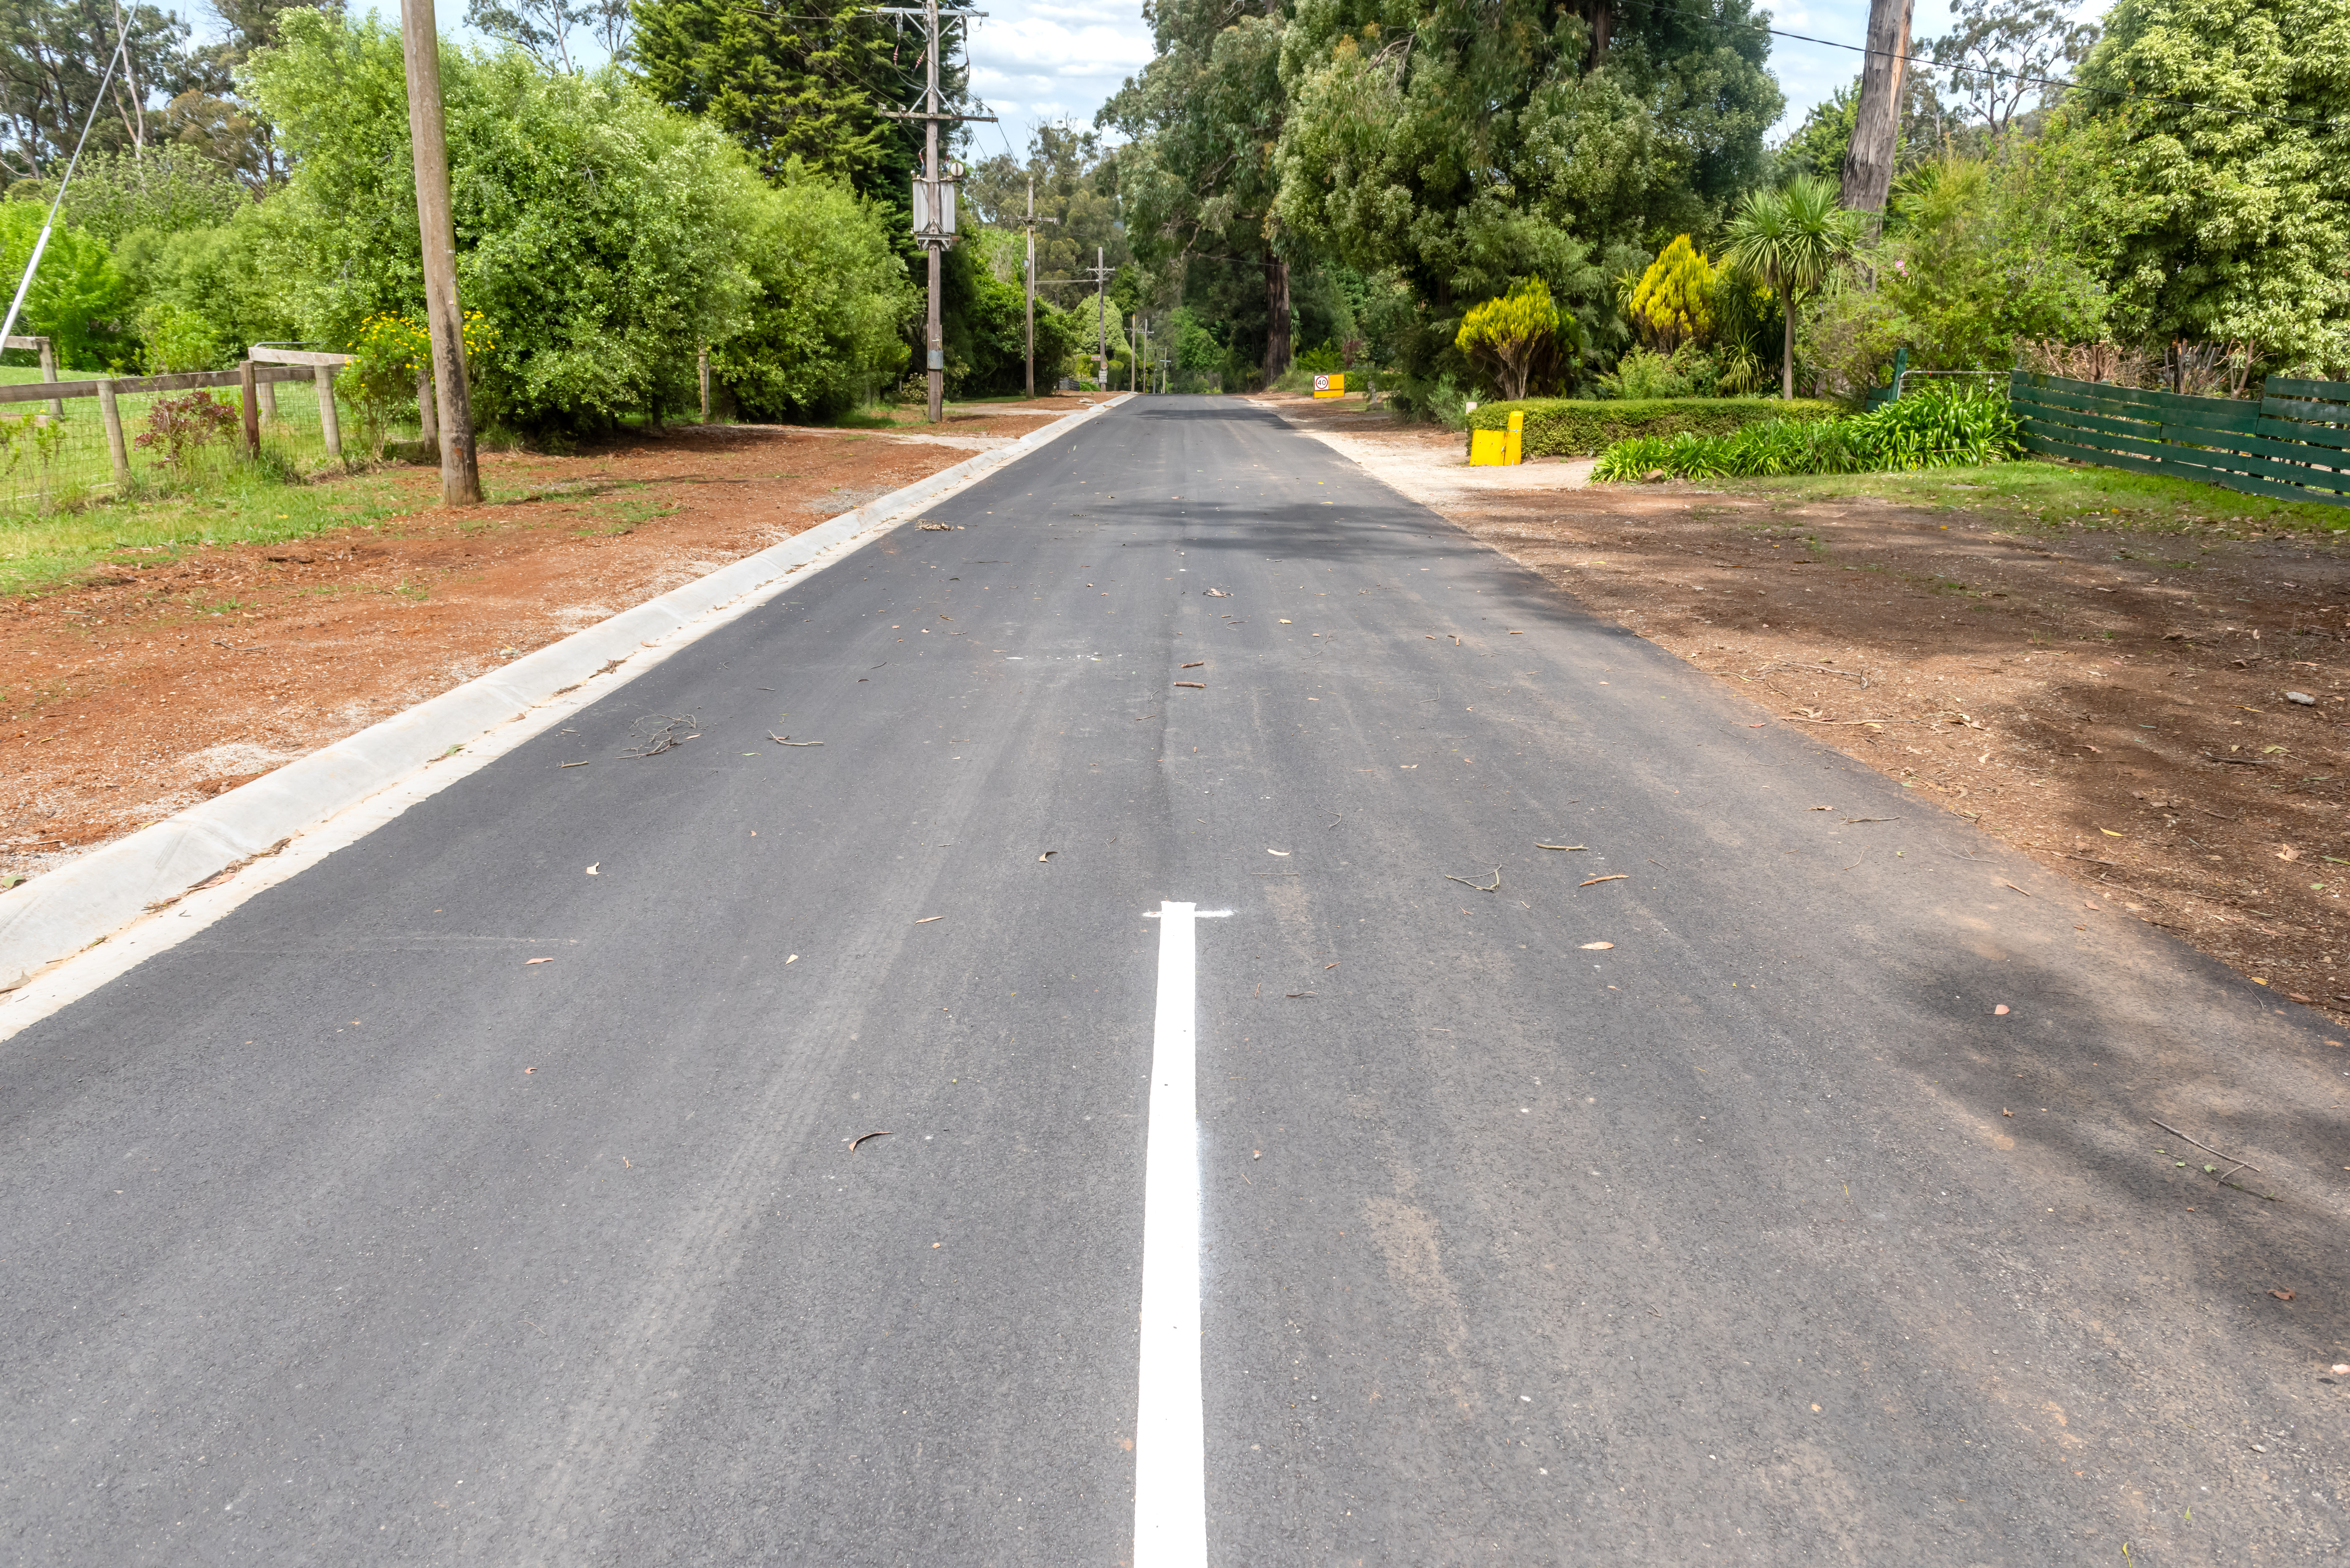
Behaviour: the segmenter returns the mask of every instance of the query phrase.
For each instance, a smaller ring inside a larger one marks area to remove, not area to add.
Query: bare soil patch
[[[1444,511],[1467,532],[1752,699],[1761,722],[1792,723],[2078,882],[2082,924],[2118,909],[2176,931],[2285,999],[2350,1023],[2350,979],[2343,889],[2350,887],[2350,743],[2349,556],[2339,539],[2294,535],[2251,538],[2113,528],[2049,530],[1960,509],[1926,510],[1858,496],[1817,499],[1760,488],[1728,493],[1679,486],[1599,486],[1539,494],[1484,496]]]
[[[155,550],[150,559],[120,559],[65,587],[0,600],[0,746],[8,760],[0,786],[0,880],[26,877],[238,784],[546,644],[970,456],[969,447],[896,433],[713,426],[687,428],[576,456],[484,454],[485,505],[452,510],[437,507],[437,470],[395,470],[390,481],[413,496],[414,510],[386,521],[270,545]],[[952,436],[1020,436],[1063,408],[951,421]]]

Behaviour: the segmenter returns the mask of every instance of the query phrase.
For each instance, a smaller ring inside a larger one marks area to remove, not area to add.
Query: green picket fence
[[[2032,452],[2083,462],[2206,482],[2249,493],[2293,501],[2350,505],[2350,383],[2267,378],[2260,402],[2156,392],[2018,370],[2011,378],[2011,400],[2022,428],[2022,444]]]

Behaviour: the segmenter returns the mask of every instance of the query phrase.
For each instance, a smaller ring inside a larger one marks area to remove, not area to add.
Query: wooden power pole
[[[965,9],[941,7],[938,0],[925,0],[920,7],[877,7],[879,13],[920,17],[924,27],[925,87],[920,110],[885,112],[885,117],[922,122],[925,130],[924,161],[911,188],[914,233],[928,254],[927,352],[928,420],[935,423],[942,420],[944,359],[941,308],[942,251],[955,239],[955,179],[962,170],[942,168],[940,156],[940,126],[958,122],[994,122],[995,117],[946,113],[939,87],[941,19],[973,18],[986,14]]]
[[[401,0],[404,59],[426,298],[425,310],[432,350],[444,505],[474,505],[482,500],[456,273],[445,122],[438,56],[438,37],[432,0]]]
[[[1035,373],[1034,310],[1035,293],[1034,225],[1035,225],[1033,173],[1027,182],[1026,255],[1024,267],[1026,396],[1033,400],[1035,394]]]
[[[1888,197],[1898,139],[1906,55],[1908,51],[1912,0],[1871,0],[1865,60],[1854,133],[1842,171],[1841,200],[1846,208],[1875,215],[1882,213]]]
[[[1097,246],[1097,265],[1091,269],[1079,269],[1094,278],[1097,284],[1097,389],[1106,394],[1108,390],[1108,365],[1106,333],[1106,282],[1110,274],[1104,262],[1104,248]]]

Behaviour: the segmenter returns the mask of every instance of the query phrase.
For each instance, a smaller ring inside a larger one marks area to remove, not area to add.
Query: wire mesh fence
[[[43,514],[116,494],[154,494],[200,486],[235,462],[244,462],[241,389],[229,388],[118,393],[117,399],[129,477],[127,487],[119,482],[99,399],[89,395],[0,404],[0,518]],[[262,462],[297,473],[317,469],[330,461],[321,414],[321,389],[308,376],[258,385]],[[188,399],[203,395],[221,412],[209,418],[185,418]],[[400,432],[359,431],[347,408],[340,410],[344,441]],[[180,418],[158,407],[168,401],[179,406]],[[34,379],[9,375],[5,379],[25,385]]]

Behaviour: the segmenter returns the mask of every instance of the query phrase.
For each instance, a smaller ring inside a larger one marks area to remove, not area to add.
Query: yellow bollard
[[[1507,461],[1510,436],[1503,431],[1478,429],[1471,431],[1470,459],[1471,465],[1479,466],[1501,465]]]
[[[1524,415],[1523,411],[1513,411],[1508,418],[1505,455],[1503,460],[1505,464],[1517,465],[1523,462],[1523,438]]]

